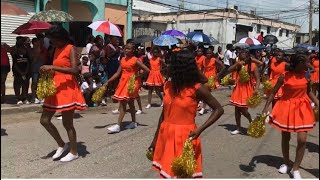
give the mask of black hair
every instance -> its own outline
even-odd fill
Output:
[[[83,78],[87,81],[91,76],[92,78],[92,75],[89,71],[88,73],[84,73],[83,76]]]
[[[210,45],[208,49],[211,49],[213,52],[215,48],[213,48],[215,47],[211,45],[211,47]]]
[[[151,53],[154,53],[156,51],[161,52],[161,49],[157,46],[155,46],[151,49]]]
[[[133,43],[133,39],[128,39],[126,42],[126,44],[131,43]]]
[[[294,71],[294,70],[297,66],[298,64],[306,62],[308,59],[307,55],[306,55],[303,53],[299,52],[291,56],[290,63],[290,69],[288,70],[293,71]]]
[[[226,47],[226,49],[229,49],[227,50],[232,49],[233,45],[231,44],[227,44]]]
[[[39,39],[37,38],[33,38],[32,41],[32,43],[36,43],[34,42],[39,41]]]
[[[152,47],[147,47],[146,50],[148,52],[150,52],[151,48]]]
[[[201,76],[200,72],[197,67],[193,54],[190,50],[186,49],[182,50],[176,54],[174,53],[171,58],[171,62],[169,67],[169,71],[168,73],[172,83],[174,92],[177,94],[184,88],[186,87],[190,87],[194,86],[195,83],[202,83],[201,80]]]
[[[39,40],[44,38],[46,36],[44,34],[38,33],[40,34],[36,34],[36,36]]]
[[[93,35],[89,35],[87,39],[87,44],[91,42],[94,42],[95,38]]]
[[[51,27],[50,27],[48,31],[47,32],[48,37],[50,38],[54,38],[65,41],[70,42],[70,37],[68,31],[61,26],[59,25],[55,25]]]
[[[104,40],[103,39],[101,35],[97,35],[94,40],[94,43],[97,43],[99,40],[100,39]]]

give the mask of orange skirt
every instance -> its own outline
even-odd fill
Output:
[[[56,94],[45,99],[44,103],[43,104],[43,109],[48,111],[59,112],[74,110],[79,110],[81,111],[86,109],[86,103],[82,93],[78,84],[75,77],[71,75],[67,74],[57,73],[56,74],[53,78],[54,81],[56,86]]]
[[[139,95],[138,93],[140,86],[139,78],[136,78],[135,81],[135,88],[133,93],[131,94],[129,93],[128,88],[129,82],[131,75],[122,74],[121,78],[120,79],[119,83],[116,89],[114,96],[112,98],[118,101],[126,101],[128,100],[137,98]]]
[[[278,101],[274,107],[270,116],[270,120],[269,123],[275,128],[285,132],[301,132],[308,131],[312,130],[315,125],[315,123],[314,114],[310,103],[311,103],[308,97],[307,96],[303,98],[287,99],[282,99],[278,100]]]
[[[196,124],[191,124],[185,125],[175,124],[169,123],[164,120],[160,127],[156,145],[153,158],[152,168],[158,172],[162,178],[176,178],[171,169],[171,167],[173,160],[181,155],[183,150],[184,143],[189,136],[190,132],[196,129]],[[195,157],[197,165],[194,175],[193,173],[193,178],[202,178],[202,154],[201,147],[200,138],[196,138],[198,139],[192,141],[195,153]]]
[[[230,103],[235,106],[239,107],[248,108],[247,103],[247,98],[251,97],[253,96],[254,88],[251,82],[245,83],[245,84],[238,82],[237,82],[234,89],[233,90],[230,100]]]
[[[319,67],[318,69],[317,67],[315,72],[311,74],[311,79],[313,82],[314,83],[319,83]]]
[[[162,86],[164,82],[163,77],[159,69],[159,71],[153,71],[151,70],[148,77],[147,82],[146,80],[146,85],[151,86]]]

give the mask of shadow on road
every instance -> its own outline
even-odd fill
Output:
[[[78,142],[77,145],[78,151],[78,155],[82,157],[82,158],[86,157],[87,154],[89,154],[91,153],[87,151],[87,148],[84,144],[83,146],[84,142]],[[56,150],[54,150],[45,156],[41,157],[41,159],[46,159],[53,158],[51,157],[55,154]],[[63,153],[60,158],[54,160],[54,161],[58,161],[59,160],[63,157],[67,155],[69,151],[69,149]],[[70,146],[68,142],[69,148]]]
[[[8,136],[7,132],[6,134],[6,129],[1,128],[1,136]]]
[[[97,126],[93,127],[96,129],[102,129],[108,127],[112,125],[115,125],[117,123],[111,123],[113,124],[109,124],[101,126]],[[132,122],[130,121],[126,121],[122,122],[122,127],[124,127],[128,125],[128,124]],[[138,123],[138,126],[147,126],[149,125]],[[121,130],[123,131],[127,129],[123,128]]]
[[[311,142],[307,142],[306,145],[306,147],[310,153],[311,152],[319,153],[319,145],[315,144]]]
[[[254,172],[257,164],[260,163],[266,164],[268,166],[274,167],[276,171],[283,163],[283,158],[270,155],[260,155],[252,158],[252,159],[248,165],[240,164],[239,167],[242,171],[247,172],[247,173]],[[300,168],[308,172],[317,178],[319,178],[319,169],[308,169],[301,167]],[[292,178],[292,176],[290,173],[290,178]],[[293,164],[292,160],[290,163]]]
[[[237,128],[238,127],[234,124],[224,124],[220,125],[217,126],[225,127],[223,128],[231,132],[232,131],[236,130]],[[241,131],[243,135],[244,135],[248,134],[245,132],[247,132],[247,128],[241,127],[240,129],[240,133]]]

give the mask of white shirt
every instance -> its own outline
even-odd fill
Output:
[[[86,46],[86,50],[87,56],[89,54],[90,50],[93,45],[94,44],[88,43]]]
[[[81,85],[81,92],[85,92],[83,91],[89,88],[89,86],[87,82],[83,82]]]
[[[223,60],[225,65],[231,66],[230,65],[230,59],[234,58],[233,57],[233,53],[229,50],[226,50],[224,54],[224,60]]]
[[[44,39],[44,46],[47,50],[50,45],[50,39],[46,37]]]

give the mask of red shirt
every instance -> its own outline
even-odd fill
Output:
[[[260,43],[261,42],[263,41],[263,36],[260,34],[257,39]]]
[[[1,66],[10,66],[9,59],[7,52],[4,48],[1,48]]]

